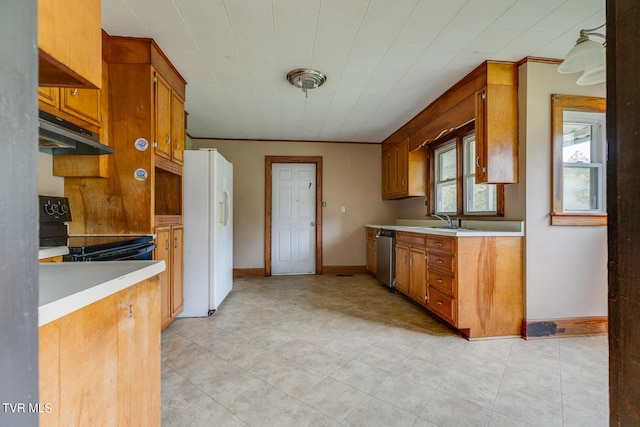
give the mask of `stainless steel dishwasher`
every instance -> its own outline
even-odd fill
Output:
[[[391,288],[395,288],[395,231],[383,229],[379,229],[376,234],[377,242],[377,269],[376,278],[385,285]]]

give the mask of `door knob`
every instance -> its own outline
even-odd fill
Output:
[[[311,222],[310,225],[310,226],[314,226],[317,224],[315,222]]]

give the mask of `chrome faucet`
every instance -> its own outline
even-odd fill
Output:
[[[434,217],[435,217],[442,221],[446,223],[448,228],[453,228],[452,225],[452,221],[449,215],[445,214],[443,214],[445,218],[442,217],[442,216],[435,214],[430,215]]]

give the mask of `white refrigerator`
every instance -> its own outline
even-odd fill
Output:
[[[233,256],[233,166],[216,149],[184,150],[184,310],[178,317],[200,317],[213,314],[232,289]]]

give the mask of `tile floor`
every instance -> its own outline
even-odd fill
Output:
[[[162,425],[167,426],[423,426],[608,426],[608,349],[606,336],[536,340],[508,339],[468,341],[455,334],[402,296],[395,295],[368,275],[343,276],[328,275],[235,279],[234,290],[211,318],[177,319],[162,335]]]

